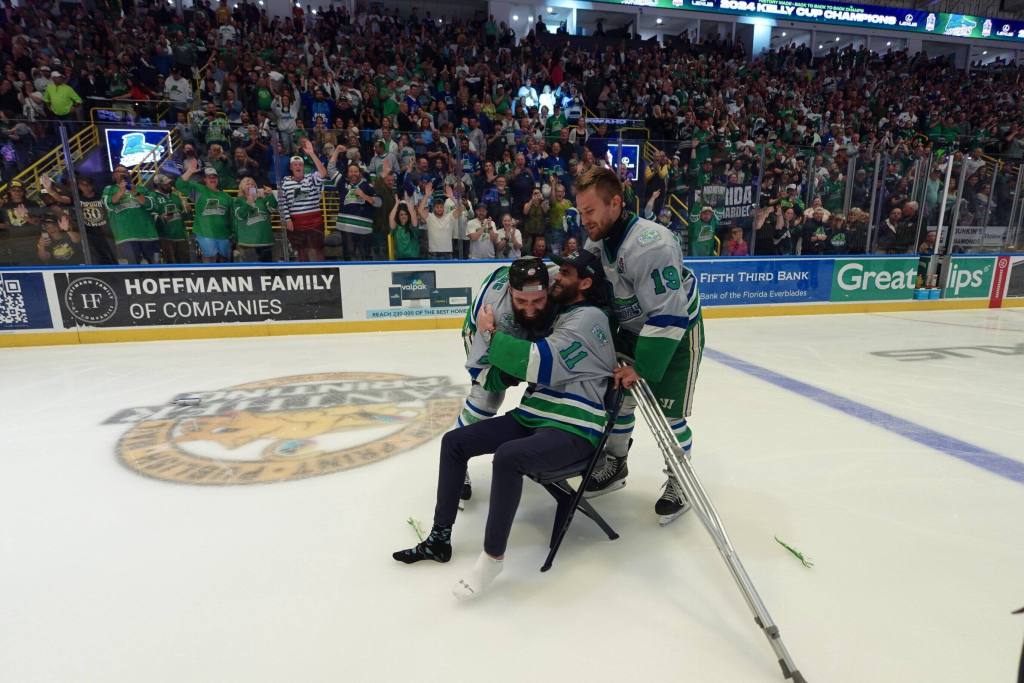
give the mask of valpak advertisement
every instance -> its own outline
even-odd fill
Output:
[[[301,268],[103,271],[56,273],[55,278],[60,307],[65,326],[112,327],[311,320],[337,320],[343,317],[339,270],[335,267],[305,267]]]
[[[343,286],[348,301],[360,301],[360,310],[350,310],[350,320],[354,317],[372,320],[460,317],[464,315],[484,279],[504,264],[498,263],[458,263],[454,264],[410,263],[392,263],[377,265],[342,267]]]

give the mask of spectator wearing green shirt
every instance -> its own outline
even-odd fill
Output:
[[[191,181],[191,177],[199,170],[198,159],[188,159],[184,174],[175,181],[175,186],[182,194],[195,194],[195,210],[193,230],[200,253],[204,262],[230,261],[232,256],[231,235],[231,216],[232,198],[218,187],[219,180],[216,169],[207,166],[203,172],[203,184]]]
[[[144,260],[151,264],[160,262],[160,248],[159,237],[152,214],[153,204],[149,191],[137,186],[131,186],[128,168],[118,165],[113,172],[113,184],[106,187],[102,194],[102,202],[107,211],[109,223],[117,245],[119,259],[130,264],[137,264]]]
[[[44,94],[44,101],[48,109],[55,118],[65,120],[75,120],[81,118],[78,108],[82,103],[82,99],[72,87],[66,83],[63,74],[54,70],[51,74],[52,83],[46,86]]]
[[[688,227],[688,256],[710,256],[716,253],[716,235],[718,227],[718,219],[711,206],[703,206],[696,220],[691,221]]]
[[[150,195],[164,262],[169,263],[191,263],[187,232],[184,221],[185,208],[181,195],[174,191],[171,178],[163,174],[158,174],[153,177],[154,192]]]
[[[788,184],[785,189],[786,192],[769,204],[780,206],[783,210],[791,208],[800,216],[805,212],[806,208],[804,201],[799,197],[797,184]]]
[[[394,244],[394,255],[396,260],[415,260],[421,258],[420,241],[422,227],[418,226],[416,218],[409,208],[413,203],[413,199],[406,194],[405,201],[395,203],[389,215],[389,224]]]
[[[217,142],[209,146],[205,165],[216,170],[219,184],[219,187],[225,190],[232,189],[236,189],[238,185],[236,177],[236,171],[231,159],[225,154],[223,146]]]
[[[240,260],[244,262],[273,262],[273,248],[274,238],[271,220],[271,212],[277,208],[277,201],[272,191],[268,188],[258,188],[254,180],[248,176],[239,181],[239,195],[234,199],[232,209],[233,231],[240,255]]]
[[[572,203],[565,198],[565,188],[561,183],[555,182],[552,187],[547,216],[547,223],[546,240],[553,254],[560,255],[563,250],[563,245],[566,237],[565,226],[565,216],[568,209],[572,208]]]

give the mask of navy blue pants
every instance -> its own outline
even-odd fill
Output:
[[[484,551],[495,557],[503,555],[522,493],[522,478],[524,474],[548,472],[588,459],[594,447],[584,438],[559,429],[547,428],[534,429],[523,426],[510,415],[503,415],[449,431],[442,440],[434,524],[449,527],[454,525],[469,458],[494,452],[489,508],[484,541]]]

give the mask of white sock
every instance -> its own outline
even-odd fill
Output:
[[[503,560],[490,557],[485,552],[481,552],[472,569],[463,576],[455,585],[452,590],[453,595],[460,600],[469,600],[477,597],[486,590],[502,570],[503,566]]]

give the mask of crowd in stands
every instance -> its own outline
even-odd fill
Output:
[[[167,2],[32,3],[15,8],[5,0],[0,19],[0,168],[7,190],[0,202],[0,264],[80,262],[87,242],[91,262],[457,258],[502,258],[559,253],[586,239],[573,206],[573,178],[594,164],[616,164],[608,150],[618,137],[615,127],[587,122],[606,118],[641,120],[652,144],[634,182],[631,168],[621,163],[629,207],[676,230],[689,255],[904,253],[930,250],[948,163],[954,170],[946,207],[965,225],[1007,222],[1024,149],[1024,68],[1010,63],[962,71],[945,58],[848,48],[815,55],[807,46],[785,46],[750,61],[739,43],[682,37],[664,42],[615,39],[583,44],[547,31],[542,19],[523,37],[492,17],[470,21],[361,6],[353,16],[341,5],[317,12],[295,6],[291,18],[270,18],[258,4],[201,3],[181,16]],[[81,126],[90,106],[129,102],[143,119],[174,129],[178,145],[161,170],[133,184],[130,170],[119,166],[110,177],[43,177],[36,188],[11,179],[55,143],[58,129]],[[753,187],[750,210],[739,220],[724,217],[707,195],[707,187]],[[336,193],[337,217],[321,210],[322,193]],[[996,174],[984,155],[998,155],[1008,162]],[[964,188],[954,186],[966,164]]]

